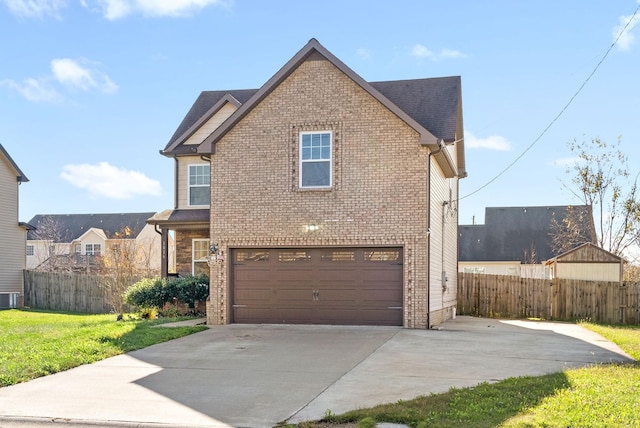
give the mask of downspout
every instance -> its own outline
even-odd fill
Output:
[[[441,138],[438,142],[438,149],[434,151],[430,151],[428,155],[427,170],[427,237],[428,241],[427,248],[427,263],[428,267],[427,272],[427,316],[426,329],[430,329],[430,317],[431,313],[430,308],[430,284],[431,262],[431,160],[432,156],[440,153],[444,148],[444,142]]]
[[[167,234],[163,229],[158,231],[158,224],[154,224],[154,228],[155,232],[161,236],[161,277],[164,278],[168,277],[168,243]]]
[[[175,167],[174,170],[174,209],[178,209],[178,186],[179,166],[178,157],[174,156]]]

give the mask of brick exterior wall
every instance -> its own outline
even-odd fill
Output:
[[[208,239],[209,235],[208,230],[176,230],[175,242],[176,272],[181,275],[187,275],[192,273],[192,239]]]
[[[418,134],[327,60],[307,60],[218,142],[211,160],[212,196],[211,240],[219,243],[223,256],[229,254],[229,248],[249,247],[348,246],[400,246],[404,248],[404,326],[408,328],[426,328],[428,323],[428,251],[427,214],[428,200],[427,177],[428,149],[420,145]],[[331,130],[333,134],[333,186],[331,190],[301,190],[298,186],[299,132]],[[210,299],[207,305],[208,324],[229,323],[230,261],[226,258],[211,267]],[[304,227],[312,223],[320,227],[309,233]],[[446,310],[441,310],[438,319],[447,319]],[[431,211],[437,213],[442,209],[438,207]],[[449,275],[455,278],[455,268]],[[439,281],[434,288],[441,289]],[[435,176],[438,168],[432,168]]]

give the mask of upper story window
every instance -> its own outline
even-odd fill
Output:
[[[332,185],[332,133],[328,131],[320,132],[304,132],[300,134],[300,173],[299,182],[300,188],[330,188]]]
[[[210,164],[199,164],[197,165],[189,165],[189,206],[208,206],[210,203]]]
[[[100,256],[101,254],[101,244],[85,244],[85,255],[94,256]]]
[[[85,255],[88,255],[97,256],[101,255],[101,244],[85,244]]]
[[[29,256],[33,256],[34,254],[34,245],[27,245],[26,248],[26,255]]]

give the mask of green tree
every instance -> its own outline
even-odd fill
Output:
[[[616,144],[609,144],[599,138],[592,138],[592,140],[579,142],[575,140],[567,144],[572,153],[578,160],[566,172],[572,175],[571,186],[564,184],[584,205],[591,206],[594,217],[597,246],[623,257],[629,248],[640,243],[640,203],[638,199],[637,179],[630,181],[631,176],[627,163],[628,158],[620,149],[621,139],[618,137]]]

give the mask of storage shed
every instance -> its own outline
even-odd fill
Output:
[[[591,243],[585,243],[573,249],[546,261],[545,266],[549,267],[550,275],[551,279],[557,278],[614,282],[622,282],[623,266],[623,260],[622,258]]]

